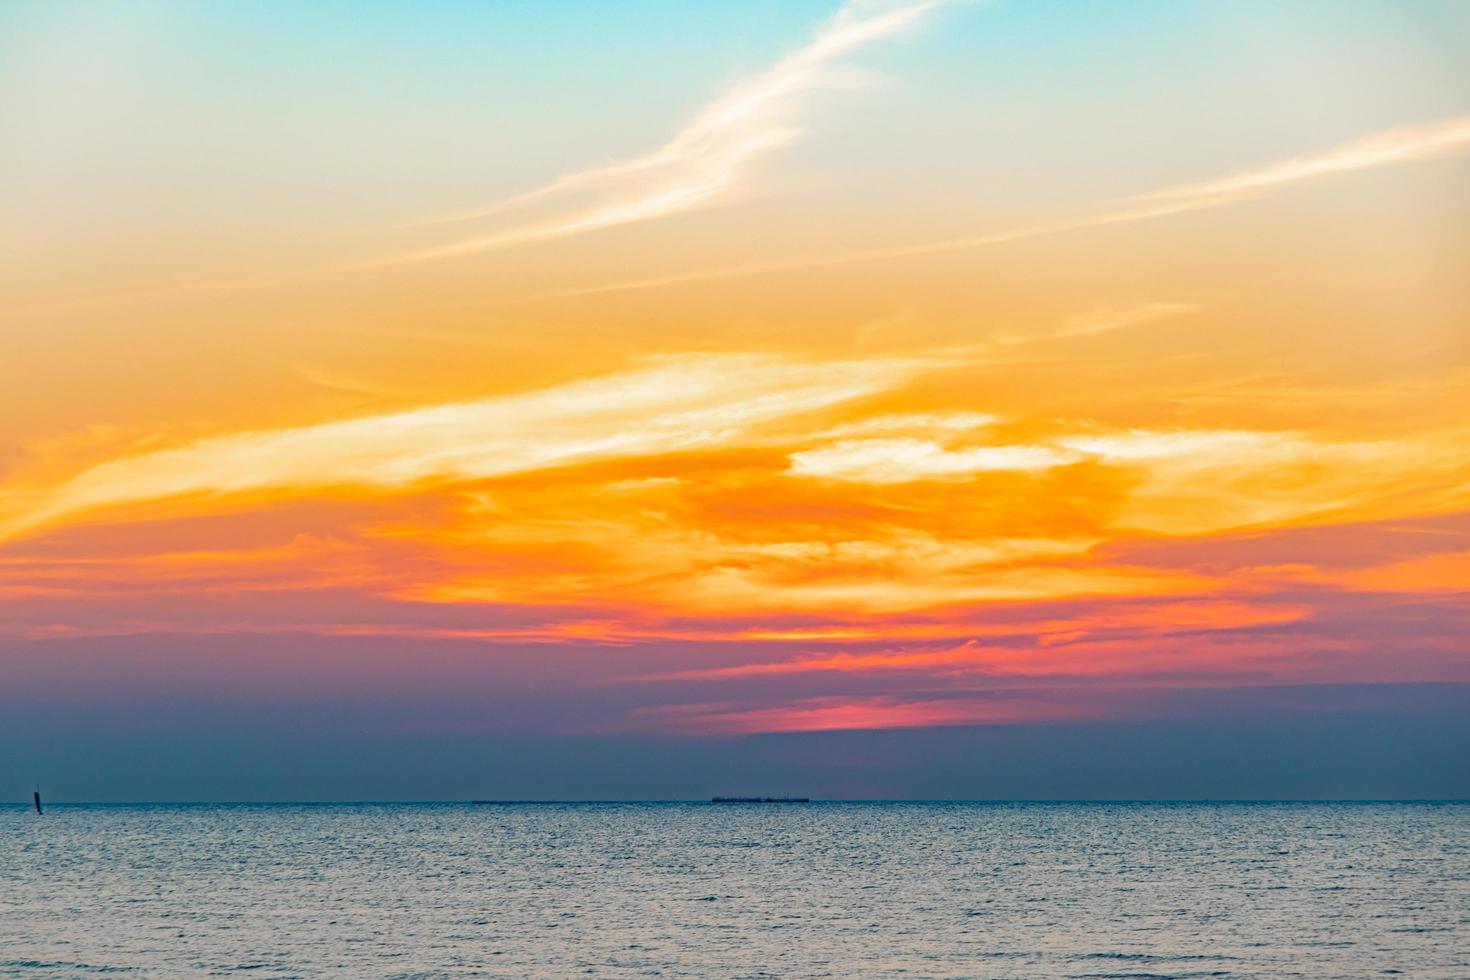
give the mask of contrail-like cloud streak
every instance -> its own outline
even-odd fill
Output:
[[[1118,201],[1115,206],[1073,220],[1034,226],[979,237],[936,242],[844,256],[847,261],[926,254],[1022,240],[1073,231],[1135,222],[1211,208],[1254,198],[1283,187],[1339,174],[1444,155],[1470,146],[1470,115],[1421,126],[1395,128],[1343,144],[1319,154],[1297,157],[1261,168],[1205,182],[1164,189]]]
[[[759,156],[785,144],[799,134],[788,118],[795,98],[826,83],[824,70],[845,56],[916,24],[925,14],[951,0],[878,4],[849,0],[806,46],[782,59],[759,76],[705,107],[684,129],[658,149],[634,159],[566,175],[538,189],[436,223],[479,220],[524,210],[545,212],[486,234],[388,259],[378,265],[404,264],[463,256],[531,242],[557,239],[680,213],[713,203],[734,186],[743,168]]]
[[[1257,195],[1281,186],[1331,175],[1433,157],[1461,149],[1470,143],[1470,115],[1424,125],[1399,127],[1364,137],[1319,154],[1293,158],[1261,168],[1210,181],[1161,190],[1133,199],[1143,202],[1187,202],[1199,207],[1220,199],[1234,200],[1240,197]]]
[[[1164,189],[1118,200],[1096,212],[1075,218],[1005,230],[983,235],[902,246],[875,248],[812,259],[726,267],[576,289],[530,297],[537,300],[646,289],[699,281],[724,279],[965,250],[1165,217],[1250,200],[1289,186],[1340,174],[1447,155],[1470,147],[1470,116],[1461,116],[1419,126],[1397,127],[1343,144],[1318,154],[1302,156],[1213,180]]]

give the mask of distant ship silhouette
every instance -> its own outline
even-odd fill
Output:
[[[36,813],[39,815],[43,813],[41,798],[38,788],[33,793],[33,801]]]
[[[711,799],[711,803],[716,804],[786,803],[806,803],[810,802],[809,798],[783,797],[728,797],[716,796]]]

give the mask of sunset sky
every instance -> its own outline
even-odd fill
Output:
[[[1465,795],[1470,765],[1450,749],[1470,724],[1470,7],[1464,3],[970,0],[484,3],[20,3],[0,6],[0,771],[15,794],[39,780],[71,799],[667,795],[776,791],[836,795]]]

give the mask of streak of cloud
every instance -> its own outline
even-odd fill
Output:
[[[673,359],[653,367],[522,394],[279,430],[216,436],[178,447],[110,461],[86,470],[63,485],[31,494],[7,493],[10,514],[0,517],[0,540],[81,511],[191,495],[237,494],[333,487],[400,488],[433,481],[482,479],[594,460],[672,452],[725,444],[757,424],[871,395],[907,381],[922,363],[912,359],[813,364],[728,355]]]
[[[883,247],[786,262],[744,264],[540,294],[524,300],[534,301],[643,290],[703,281],[713,281],[951,252],[999,245],[1116,225],[1139,222],[1246,201],[1283,188],[1339,174],[1448,155],[1470,147],[1470,116],[1461,116],[1419,126],[1398,127],[1354,140],[1318,154],[1300,156],[1258,168],[1198,183],[1183,185],[1120,199],[1097,212],[1072,219],[1034,225],[976,236],[892,247]]]
[[[842,440],[830,446],[793,453],[791,457],[791,473],[801,476],[857,480],[872,483],[905,483],[923,479],[966,478],[985,472],[1038,472],[1078,461],[1082,456],[1043,446],[982,446],[951,450],[934,441],[905,438]]]
[[[1257,169],[1209,181],[1166,189],[1139,196],[1135,200],[1146,202],[1188,202],[1203,206],[1216,199],[1232,199],[1260,194],[1280,186],[1342,173],[1433,157],[1460,150],[1470,143],[1470,115],[1424,125],[1399,127],[1364,137],[1319,154],[1296,157]]]
[[[810,698],[776,706],[744,707],[736,704],[708,703],[654,707],[636,710],[635,716],[675,729],[708,734],[741,734],[913,728],[960,725],[1009,724],[1045,721],[1080,720],[1097,715],[1096,709],[1077,707],[1034,698],[996,697],[937,698],[906,700],[884,697],[832,697]]]
[[[824,71],[845,56],[910,27],[947,0],[879,4],[848,0],[807,45],[777,62],[760,75],[702,109],[687,126],[657,150],[632,159],[563,176],[538,189],[436,223],[478,220],[537,207],[546,208],[546,215],[510,224],[490,233],[388,259],[380,265],[404,264],[463,256],[531,242],[551,240],[672,215],[709,205],[728,192],[751,161],[793,140],[800,133],[788,118],[796,98],[829,82]]]

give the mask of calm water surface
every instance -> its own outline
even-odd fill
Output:
[[[878,977],[1107,978],[1470,977],[1470,804],[830,804],[730,807],[690,804],[576,805],[54,806],[41,818],[21,808],[0,808],[0,975],[36,976],[124,972],[150,976],[451,976]]]

